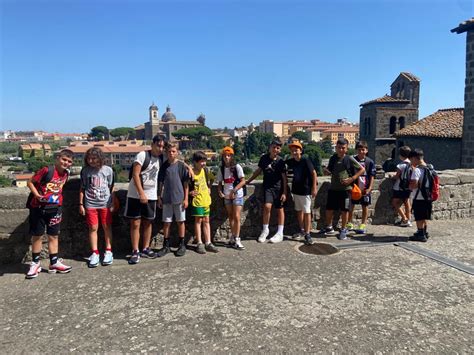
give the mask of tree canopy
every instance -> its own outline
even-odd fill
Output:
[[[209,128],[205,126],[198,126],[200,127],[195,127],[183,128],[178,130],[174,132],[172,132],[172,135],[178,139],[180,139],[184,137],[186,137],[192,140],[198,141],[202,140],[203,137],[209,137],[213,135],[213,131]]]
[[[267,151],[270,144],[275,137],[275,135],[271,133],[266,133],[254,132],[249,135],[245,141],[244,146],[244,153],[247,158],[254,158],[263,154]]]
[[[116,138],[120,138],[123,140],[134,139],[136,135],[135,129],[130,127],[119,127],[117,128],[111,129],[109,132],[112,137]]]
[[[309,136],[306,132],[302,131],[296,131],[290,136],[292,137],[299,140],[299,141],[304,142],[309,142]]]
[[[109,134],[109,130],[107,127],[103,126],[96,126],[91,129],[90,136],[99,140],[107,139]]]

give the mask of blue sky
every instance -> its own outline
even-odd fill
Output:
[[[211,128],[240,126],[265,120],[316,119],[332,121],[345,116],[355,123],[359,121],[359,103],[388,94],[390,84],[401,71],[409,71],[421,78],[420,119],[441,108],[463,107],[465,68],[465,36],[450,33],[460,22],[472,17],[473,1],[455,0],[269,1],[180,1],[108,0],[42,1],[0,0],[1,34],[1,129],[25,130],[30,129],[65,132],[88,132],[93,126],[104,125],[110,128],[139,125],[148,119],[148,106],[154,101],[162,114],[168,103],[179,120],[193,120],[203,111]]]

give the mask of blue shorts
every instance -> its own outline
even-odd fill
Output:
[[[238,198],[230,199],[224,199],[224,204],[227,205],[242,206],[244,205],[244,201],[243,197],[236,197]]]

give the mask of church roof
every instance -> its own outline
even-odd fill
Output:
[[[474,18],[472,18],[470,19],[460,23],[459,26],[451,30],[452,33],[456,32],[458,34],[474,29]]]
[[[399,137],[412,136],[442,138],[462,138],[462,133],[464,112],[464,108],[449,108],[447,109],[441,109],[430,115],[406,127],[395,133],[395,136]]]
[[[389,95],[384,95],[384,96],[379,98],[362,103],[360,106],[364,106],[369,104],[380,103],[410,103],[410,100],[405,99],[401,99],[395,98]]]
[[[420,79],[413,74],[408,72],[401,72],[400,75],[405,76],[408,80],[413,81],[418,81],[419,83]]]

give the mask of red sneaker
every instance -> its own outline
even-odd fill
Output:
[[[68,273],[71,271],[72,267],[70,266],[68,266],[62,263],[63,261],[64,260],[60,258],[56,263],[49,266],[48,274],[49,273]]]

